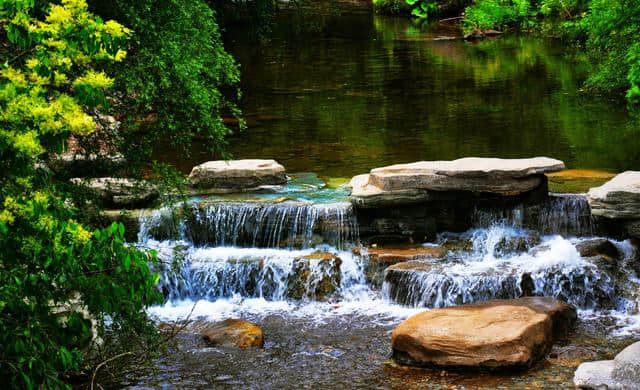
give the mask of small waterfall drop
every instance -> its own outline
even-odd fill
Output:
[[[543,203],[532,205],[519,205],[509,208],[476,210],[474,214],[474,226],[488,228],[497,224],[531,229],[543,234],[554,234],[578,236],[588,236],[594,234],[594,224],[589,205],[584,195],[568,194],[552,194]]]
[[[168,237],[180,238],[197,246],[232,246],[274,248],[310,248],[324,243],[341,249],[358,241],[358,226],[351,204],[346,202],[322,204],[283,202],[277,203],[203,202],[192,204],[182,211],[182,220],[177,221],[167,216],[169,212],[165,209],[156,212],[141,223],[145,227],[140,231],[149,238],[164,239]]]
[[[572,242],[559,236],[537,237],[526,231],[498,225],[487,229],[476,229],[461,235],[461,239],[471,241],[471,250],[451,252],[445,259],[417,262],[407,267],[396,269],[392,268],[386,272],[383,292],[389,299],[402,304],[417,307],[438,308],[493,299],[508,299],[526,296],[553,296],[583,309],[623,309],[627,303],[619,294],[620,287],[616,279],[589,260],[581,257]]]

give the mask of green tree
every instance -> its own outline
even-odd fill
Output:
[[[210,151],[224,154],[226,139],[233,127],[240,130],[245,127],[236,103],[240,97],[240,91],[237,86],[240,80],[240,71],[232,56],[225,51],[214,12],[203,0],[177,0],[167,1],[145,0],[117,0],[113,1],[91,0],[90,5],[95,12],[105,18],[113,18],[133,29],[127,59],[112,64],[112,72],[118,75],[115,87],[120,93],[117,98],[118,105],[115,109],[121,117],[125,131],[118,137],[116,148],[125,154],[134,167],[143,165],[149,161],[155,148],[159,145],[169,145],[177,153],[189,154],[193,140],[206,144]]]
[[[0,30],[7,58],[0,71],[0,203],[0,375],[11,388],[64,387],[65,374],[89,372],[91,357],[98,359],[105,353],[119,353],[133,345],[114,347],[110,340],[127,339],[134,334],[150,336],[146,341],[153,341],[154,331],[142,310],[145,305],[159,302],[162,298],[155,287],[159,276],[150,272],[149,263],[155,262],[155,254],[142,252],[124,244],[122,225],[115,224],[106,229],[93,231],[76,222],[73,208],[51,180],[42,162],[49,153],[60,152],[71,135],[87,135],[95,130],[96,125],[86,109],[107,106],[106,92],[115,82],[98,67],[125,59],[126,53],[122,47],[132,32],[115,21],[104,21],[90,13],[84,0],[63,0],[58,4],[41,4],[31,0],[1,0],[0,5]]]

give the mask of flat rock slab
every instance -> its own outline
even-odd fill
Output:
[[[427,161],[395,165],[371,170],[369,174],[356,176],[351,180],[352,197],[364,204],[369,197],[372,202],[381,203],[388,202],[409,203],[429,197],[429,192],[447,192],[462,191],[478,193],[490,193],[507,196],[520,194],[533,190],[542,184],[545,179],[542,174],[564,169],[564,162],[546,157],[522,159],[479,158],[470,157],[451,161]]]
[[[388,247],[368,248],[367,250],[370,261],[379,263],[390,264],[422,259],[432,259],[445,257],[448,252],[446,248],[439,246],[423,246],[421,247]]]
[[[531,297],[511,300],[495,300],[474,304],[426,311],[413,316],[401,323],[392,333],[392,345],[395,359],[401,363],[411,365],[446,368],[483,369],[527,368],[544,356],[550,349],[554,341],[569,329],[577,318],[576,311],[574,307],[551,298]]]
[[[97,193],[108,206],[113,206],[121,208],[138,207],[142,207],[147,206],[154,202],[159,196],[159,192],[156,187],[145,181],[125,178],[102,177],[89,179],[79,178],[74,178],[69,181],[75,184],[86,188]]]
[[[601,389],[640,390],[640,342],[636,342],[626,348],[615,357],[614,360],[604,361],[598,361],[582,363],[575,372],[574,379],[574,383],[577,388],[586,389]]]
[[[246,159],[248,160],[222,160],[206,162],[193,168],[189,176],[189,180],[194,187],[201,189],[242,190],[252,189],[266,185],[278,185],[285,184],[287,180],[285,168],[274,160]]]
[[[640,219],[640,171],[626,171],[618,175],[600,187],[591,188],[588,193],[588,201],[591,207],[592,213],[595,216],[613,219]]]

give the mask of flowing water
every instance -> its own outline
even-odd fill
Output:
[[[556,195],[536,207],[520,206],[505,210],[476,210],[471,231],[442,234],[424,245],[447,249],[441,257],[417,259],[402,269],[390,271],[373,267],[366,249],[359,246],[357,215],[348,201],[348,189],[337,187],[331,178],[347,178],[381,165],[421,160],[450,159],[468,156],[515,157],[546,155],[564,160],[569,167],[619,171],[640,166],[640,130],[619,103],[583,97],[578,90],[584,76],[584,63],[556,42],[518,36],[469,43],[457,38],[460,33],[452,28],[417,26],[402,18],[382,18],[365,9],[321,17],[312,32],[297,29],[287,17],[277,21],[271,43],[262,46],[246,31],[230,28],[227,45],[242,65],[245,112],[251,128],[230,140],[236,158],[275,158],[291,171],[313,171],[317,174],[294,174],[287,186],[268,188],[255,194],[235,194],[197,198],[142,218],[138,245],[158,251],[165,304],[148,309],[158,323],[200,318],[211,321],[240,317],[258,323],[265,332],[265,349],[241,350],[207,347],[196,334],[181,334],[148,375],[124,380],[134,388],[248,388],[265,389],[336,388],[501,388],[570,388],[574,370],[581,361],[610,358],[627,344],[640,337],[640,287],[638,251],[629,241],[612,241],[621,255],[616,267],[600,258],[581,257],[575,245],[598,234],[584,196]],[[580,319],[573,335],[559,343],[548,357],[525,372],[505,374],[459,373],[401,367],[390,361],[390,332],[400,321],[421,310],[499,298],[514,298],[526,295],[554,296],[577,306]],[[172,158],[182,170],[214,157],[196,148],[192,156]]]
[[[237,198],[195,198],[183,205],[162,209],[142,218],[139,245],[157,250],[159,258],[160,285],[167,302],[148,311],[157,322],[203,319],[209,322],[238,317],[259,323],[265,333],[265,349],[241,350],[208,347],[196,334],[183,333],[173,342],[167,355],[159,360],[155,370],[140,378],[131,378],[127,383],[136,388],[156,387],[290,389],[327,387],[338,388],[562,388],[570,385],[574,369],[581,361],[608,358],[640,334],[638,251],[629,241],[612,241],[621,256],[615,268],[598,258],[581,258],[575,245],[590,238],[591,225],[584,219],[583,198],[576,196],[555,196],[535,210],[522,206],[507,210],[476,210],[476,228],[460,233],[441,233],[434,241],[421,245],[447,248],[442,257],[411,260],[411,267],[388,272],[373,267],[366,248],[359,248],[356,213],[344,199],[343,189],[332,190],[320,185],[302,192],[295,181],[292,185],[263,191],[239,202]],[[550,356],[526,372],[506,374],[450,373],[397,366],[390,358],[390,332],[400,321],[422,310],[500,298],[515,298],[525,295],[554,296],[578,307],[580,320],[572,336],[556,345]],[[381,286],[371,283],[372,272],[384,281]],[[284,202],[273,201],[281,194],[289,194]],[[159,228],[171,226],[172,235]]]

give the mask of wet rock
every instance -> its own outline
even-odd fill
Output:
[[[216,346],[220,346],[242,348],[246,348],[255,347],[262,348],[264,344],[264,338],[262,329],[258,325],[244,320],[236,319],[228,319],[221,322],[204,326],[199,332],[202,338],[209,344]]]
[[[444,257],[447,253],[447,249],[440,246],[420,246],[418,247],[382,247],[370,248],[367,250],[371,261],[379,263],[389,264],[420,259],[431,259]]]
[[[635,390],[640,389],[640,342],[636,342],[626,348],[615,357],[614,360],[589,362],[581,364],[576,371],[574,377],[574,383],[577,388],[586,389],[614,389]]]
[[[609,257],[613,259],[619,259],[620,254],[616,246],[610,241],[606,239],[591,239],[589,240],[582,241],[576,244],[575,247],[582,257],[605,256]]]
[[[145,207],[149,206],[159,198],[159,191],[147,181],[123,178],[104,177],[91,179],[73,178],[70,182],[94,192],[101,197],[107,207],[124,208],[130,208]]]
[[[189,180],[194,187],[201,189],[218,189],[222,191],[229,191],[255,189],[255,188],[266,185],[278,185],[285,184],[287,180],[284,167],[273,160],[230,160],[228,161],[220,160],[206,162],[193,168],[189,176]]]
[[[625,223],[625,229],[627,233],[628,234],[632,237],[638,239],[640,239],[640,220],[634,220]]]
[[[432,367],[486,369],[525,368],[545,356],[557,339],[565,335],[577,318],[575,308],[551,298],[531,297],[512,300],[494,300],[481,303],[427,311],[413,316],[401,323],[392,333],[392,343],[394,359],[403,364]]]
[[[371,170],[369,174],[354,177],[351,182],[353,203],[360,207],[373,207],[385,204],[405,204],[432,200],[435,192],[447,192],[466,191],[474,193],[490,193],[506,196],[518,195],[532,190],[547,182],[542,174],[563,169],[564,165],[561,161],[544,157],[520,159],[476,158],[472,157],[449,161],[429,161],[395,165]]]
[[[620,259],[621,255],[615,245],[608,240],[604,239],[593,239],[591,240],[582,241],[576,244],[576,248],[582,257],[586,258],[600,268],[614,275],[618,268],[618,262]]]
[[[527,272],[522,275],[520,283],[520,288],[522,292],[520,297],[527,297],[534,296],[535,288],[535,283],[530,273]]]
[[[627,171],[618,175],[600,187],[591,188],[588,193],[588,199],[592,212],[594,216],[612,219],[640,219],[640,171]]]
[[[540,243],[540,236],[532,233],[525,236],[505,236],[497,243],[494,249],[494,256],[498,258],[517,253],[527,252],[527,251]]]
[[[302,299],[325,300],[340,288],[341,276],[340,267],[343,261],[333,254],[326,252],[316,252],[314,253],[294,260],[292,271],[288,279],[287,292],[287,296],[292,299]]]
[[[439,246],[421,246],[419,247],[394,247],[368,248],[366,251],[368,258],[364,271],[368,282],[377,288],[383,284],[386,268],[393,264],[422,259],[433,259],[445,257],[449,250]]]

